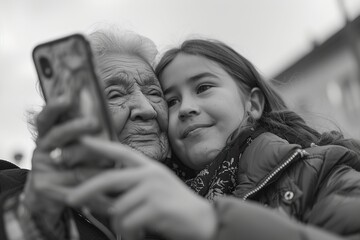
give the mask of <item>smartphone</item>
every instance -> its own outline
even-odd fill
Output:
[[[90,45],[84,36],[80,34],[75,34],[41,44],[35,47],[33,51],[33,60],[35,65],[41,88],[45,101],[49,101],[50,99],[62,97],[71,99],[72,105],[71,109],[60,120],[60,122],[80,117],[96,117],[102,126],[99,132],[95,136],[114,141],[117,139],[109,112],[106,99],[105,99],[103,87],[97,76]]]

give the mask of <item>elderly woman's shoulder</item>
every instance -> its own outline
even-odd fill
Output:
[[[8,161],[0,159],[0,172],[1,170],[10,169],[14,169],[19,168],[18,166]]]
[[[25,184],[26,180],[27,174],[29,170],[20,168],[14,164],[8,161],[2,160],[0,158],[0,192],[1,194],[6,191],[16,188],[21,187]]]

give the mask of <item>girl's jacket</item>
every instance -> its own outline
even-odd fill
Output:
[[[252,240],[260,239],[293,240],[303,240],[356,239],[360,239],[360,161],[358,153],[344,147],[335,145],[319,146],[314,145],[310,148],[302,149],[299,145],[291,144],[271,133],[264,133],[253,140],[243,153],[239,162],[238,184],[233,198],[224,197],[216,201],[215,208],[218,216],[219,226],[215,239],[224,239],[229,240],[233,239]],[[239,197],[245,201],[239,201]]]

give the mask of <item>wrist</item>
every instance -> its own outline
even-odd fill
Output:
[[[173,238],[176,239],[182,239],[187,238],[185,239],[202,240],[210,240],[214,239],[215,235],[216,235],[217,231],[218,222],[215,209],[214,210],[213,204],[206,200],[201,198],[197,198],[200,200],[197,204],[195,204],[190,208],[191,212],[189,215],[191,216],[191,221],[187,220],[187,224],[183,227],[188,230],[187,231],[186,235],[181,235],[181,238]]]
[[[67,239],[67,233],[65,215],[58,213],[56,215],[46,212],[47,213],[35,211],[29,208],[24,200],[24,194],[20,194],[19,201],[16,210],[20,225],[28,239]]]
[[[215,209],[212,203],[206,202],[206,206],[205,207],[202,211],[202,214],[199,216],[203,216],[203,228],[201,228],[200,235],[198,239],[206,240],[210,240],[214,239],[216,234],[217,230],[218,223],[217,216]]]
[[[39,196],[39,194],[36,194],[32,191],[25,188],[24,192],[20,195],[19,199],[20,203],[24,205],[29,212],[34,215],[38,215],[40,213],[44,218],[48,218],[45,220],[51,225],[56,223],[60,219],[63,214],[64,210],[64,206],[62,203],[49,199],[44,196]]]

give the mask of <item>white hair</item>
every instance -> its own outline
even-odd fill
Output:
[[[155,58],[158,52],[157,48],[153,41],[148,38],[133,32],[129,31],[120,30],[116,28],[111,28],[109,29],[103,29],[97,30],[89,34],[88,37],[90,41],[93,52],[95,58],[103,56],[110,53],[122,54],[127,55],[134,56],[138,57],[143,60],[148,64],[153,67],[155,63]]]

